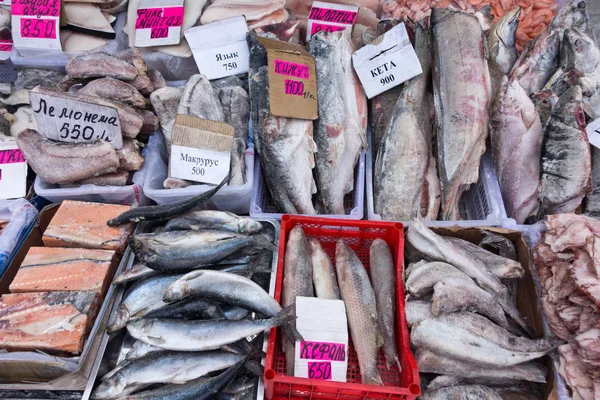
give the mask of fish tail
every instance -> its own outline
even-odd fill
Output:
[[[287,307],[277,314],[274,318],[277,322],[277,326],[281,326],[288,340],[293,344],[297,341],[304,341],[302,336],[295,327],[295,322],[296,318],[295,311],[295,305]]]
[[[250,343],[251,349],[245,358],[246,360],[244,367],[253,374],[257,376],[262,377],[264,373],[264,369],[259,359],[267,355],[263,352],[264,338],[264,334],[260,334]],[[257,357],[259,360],[256,360]]]
[[[507,300],[506,297],[499,297],[499,303],[504,311],[518,324],[529,337],[533,337],[534,333],[533,329],[530,325],[520,314],[516,307]]]
[[[278,247],[273,244],[269,242],[267,242],[253,238],[253,244],[259,247],[273,252],[278,250]]]

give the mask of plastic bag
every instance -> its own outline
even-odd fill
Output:
[[[38,210],[26,200],[22,198],[14,200],[0,200],[0,220],[7,220],[9,222],[0,234],[0,277],[4,274],[15,252],[23,239],[26,237],[37,218]]]

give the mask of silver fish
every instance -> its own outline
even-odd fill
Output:
[[[336,247],[336,269],[342,298],[345,304],[351,336],[358,357],[362,384],[382,385],[383,383],[377,367],[377,357],[379,348],[383,343],[377,324],[378,318],[375,294],[370,282],[366,271],[359,258],[343,239],[338,239]]]
[[[521,264],[517,261],[505,257],[499,256],[472,243],[459,238],[447,237],[446,240],[450,241],[452,244],[468,253],[473,257],[480,261],[484,265],[498,278],[521,278],[524,274],[524,270]]]
[[[384,240],[380,239],[375,239],[371,245],[370,250],[370,268],[369,273],[373,287],[378,288],[375,292],[379,330],[383,338],[383,347],[387,368],[394,364],[400,372],[402,369],[398,355],[395,329],[396,325],[396,284],[397,280],[394,262],[390,248]]]
[[[438,157],[442,197],[441,214],[443,220],[460,220],[459,203],[461,194],[478,180],[480,159],[484,151],[488,125],[488,104],[490,96],[490,80],[485,58],[486,52],[483,33],[477,18],[469,14],[442,8],[433,8],[431,18],[433,30],[433,75]]]
[[[166,318],[189,319],[221,319],[226,317],[222,309],[217,305],[202,299],[189,299],[165,306],[159,309],[146,314],[143,318]]]
[[[426,262],[419,265],[414,266],[407,277],[405,284],[406,289],[411,295],[411,297],[418,299],[431,292],[436,284],[446,278],[451,277],[457,278],[465,280],[470,280],[469,276],[455,267],[447,263],[441,262]]]
[[[311,260],[308,249],[306,237],[301,226],[298,225],[291,230],[285,249],[283,286],[282,301],[282,306],[285,308],[291,307],[295,314],[296,296],[313,297],[313,274]],[[292,377],[294,374],[294,368],[295,346],[291,341],[284,341],[284,351],[286,355],[286,373]]]
[[[507,13],[497,21],[486,35],[489,52],[489,59],[488,64],[490,71],[491,84],[492,88],[491,98],[493,99],[501,85],[502,78],[509,74],[518,57],[516,46],[516,33],[521,11],[521,7],[517,7]]]
[[[319,119],[315,121],[314,139],[317,149],[315,157],[318,195],[327,214],[345,214],[344,201],[345,194],[353,190],[354,182],[354,170],[361,151],[366,145],[367,105],[366,97],[352,66],[352,54],[354,50],[351,40],[351,30],[332,32],[323,31],[311,37],[309,48],[311,55],[315,58],[318,92]]]
[[[431,390],[426,391],[421,397],[424,400],[467,400],[471,399],[486,400],[502,400],[502,397],[496,393],[493,389],[480,385],[461,385],[459,386],[447,387],[440,389],[431,391]]]
[[[125,360],[131,360],[142,357],[150,353],[162,351],[167,351],[161,348],[151,345],[140,340],[136,340],[131,347],[131,348],[127,354]]]
[[[427,301],[419,300],[414,300],[405,302],[405,311],[408,327],[411,327],[421,321],[429,318],[433,318],[433,314],[431,312],[431,302]]]
[[[335,271],[330,259],[319,241],[315,238],[309,238],[307,241],[312,266],[313,280],[316,297],[327,299],[341,299]]]
[[[160,273],[148,267],[142,263],[137,263],[127,270],[123,271],[113,280],[113,284],[121,284],[140,279],[158,275]]]
[[[202,210],[198,211],[191,211],[182,215],[169,220],[165,226],[165,231],[184,230],[220,230],[244,234],[251,234],[258,233],[262,228],[262,224],[254,219],[247,217],[239,216],[233,213],[213,210]]]

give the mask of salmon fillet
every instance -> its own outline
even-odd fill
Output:
[[[46,247],[77,247],[114,250],[121,252],[125,249],[128,237],[133,229],[134,224],[125,224],[115,227],[108,227],[107,222],[128,210],[130,206],[74,201],[65,200],[61,205],[43,235],[43,241]]]
[[[12,293],[25,292],[81,291],[87,290],[103,292],[108,287],[109,277],[115,254],[115,250],[105,250],[43,247],[31,247],[9,289]]]
[[[0,349],[25,351],[36,350],[52,353],[67,353],[77,354],[81,353],[86,335],[93,321],[98,307],[99,299],[97,292],[86,291],[82,292],[54,292],[6,294],[0,298]]]

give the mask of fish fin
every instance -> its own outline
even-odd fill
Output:
[[[297,341],[305,341],[299,332],[298,332],[293,324],[297,318],[295,314],[295,304],[287,307],[277,314],[274,318],[281,327],[285,333],[286,338],[293,344]]]
[[[272,242],[267,242],[254,237],[253,236],[252,241],[256,246],[273,252],[278,250],[278,247],[271,243]]]
[[[264,368],[261,363],[255,360],[248,360],[244,365],[247,370],[253,374],[257,376],[262,377],[264,374]]]

